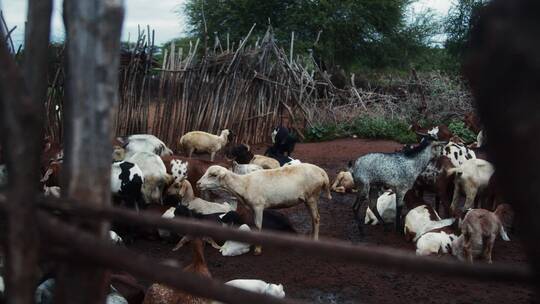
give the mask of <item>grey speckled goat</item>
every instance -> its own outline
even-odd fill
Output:
[[[375,210],[376,197],[373,197],[375,191],[371,191],[372,188],[382,186],[392,189],[396,194],[396,229],[399,229],[404,196],[407,191],[412,188],[414,183],[418,176],[426,167],[430,160],[441,155],[443,144],[439,142],[431,142],[428,140],[423,140],[420,145],[412,149],[393,153],[371,153],[358,158],[349,169],[354,178],[355,184],[358,190],[357,198],[355,203],[353,209],[357,218],[362,202],[368,199],[369,205],[371,210]],[[375,213],[379,221],[383,220]],[[361,226],[359,223],[360,232],[363,233]]]

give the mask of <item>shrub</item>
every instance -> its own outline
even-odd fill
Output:
[[[457,120],[453,120],[449,123],[448,127],[451,132],[455,135],[458,136],[463,139],[466,143],[470,143],[476,141],[476,134],[466,127],[466,126],[463,121]]]
[[[351,122],[345,123],[320,124],[308,129],[306,136],[306,141],[322,141],[352,136],[355,135],[362,138],[379,139],[388,139],[397,141],[403,143],[412,143],[416,141],[416,135],[408,129],[409,125],[403,121],[380,118],[368,117],[360,117]]]

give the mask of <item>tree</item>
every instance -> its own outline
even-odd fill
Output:
[[[468,41],[471,30],[474,25],[477,21],[478,12],[488,3],[488,0],[458,0],[456,4],[451,8],[445,22],[445,31],[447,38],[445,46],[449,53],[459,61],[461,61],[463,55]]]
[[[184,8],[187,17],[191,35],[203,38],[208,35],[211,39],[216,32],[222,39],[228,33],[232,42],[236,43],[245,36],[253,25],[257,24],[252,37],[256,39],[264,34],[270,21],[277,37],[283,46],[290,42],[291,32],[295,31],[295,50],[300,53],[311,49],[329,65],[339,65],[346,67],[358,62],[369,67],[376,67],[392,64],[393,61],[385,60],[386,51],[391,48],[396,56],[396,48],[403,47],[412,48],[425,47],[426,31],[416,31],[420,28],[411,27],[405,19],[406,9],[412,0],[343,0],[339,1],[323,0],[209,0],[188,0]]]

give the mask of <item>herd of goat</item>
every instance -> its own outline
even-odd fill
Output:
[[[410,127],[420,136],[420,142],[392,153],[368,153],[349,163],[348,169],[338,173],[333,184],[323,168],[291,158],[297,140],[286,127],[276,127],[271,135],[272,144],[263,155],[254,154],[247,144],[232,145],[232,132],[226,129],[217,135],[199,131],[188,132],[178,141],[184,156],[175,155],[167,145],[155,136],[146,134],[133,135],[115,139],[112,155],[111,188],[114,204],[141,212],[159,213],[165,218],[185,217],[214,222],[244,230],[257,229],[269,229],[284,232],[296,232],[286,216],[274,210],[304,203],[312,219],[312,238],[318,240],[320,220],[318,205],[321,194],[328,200],[332,199],[331,192],[341,193],[352,192],[357,194],[353,209],[361,235],[365,233],[364,225],[393,224],[407,241],[416,242],[416,255],[437,255],[448,254],[472,263],[475,258],[481,257],[491,264],[493,244],[498,235],[508,242],[506,231],[512,225],[513,215],[511,207],[502,200],[497,188],[495,170],[492,164],[483,158],[481,147],[486,143],[476,121],[468,117],[470,128],[479,134],[475,148],[467,146],[443,125],[424,130],[415,125]],[[111,242],[128,243],[144,235],[176,242],[175,251],[190,241],[193,248],[193,261],[184,269],[210,277],[203,253],[204,241],[226,256],[240,255],[251,251],[251,245],[228,240],[221,244],[207,237],[201,239],[176,235],[166,231],[145,231],[114,224],[110,234]],[[160,284],[153,284],[146,290],[127,274],[111,275],[111,290],[106,303],[212,303]],[[42,190],[46,196],[61,197],[60,184],[64,150],[60,144],[45,140],[42,158]],[[284,286],[257,280],[238,279],[226,284],[278,297],[285,297]],[[36,303],[52,303],[54,276],[47,276],[36,292]],[[0,157],[0,189],[8,185],[8,172]],[[435,205],[427,204],[424,200],[424,192],[435,194]],[[210,154],[210,160],[192,158],[194,154]],[[222,151],[226,160],[215,161],[215,154]],[[253,253],[259,256],[262,252],[261,246],[255,244]],[[461,196],[465,196],[465,203],[461,206]]]

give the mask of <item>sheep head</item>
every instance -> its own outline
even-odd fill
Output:
[[[213,190],[218,189],[222,187],[222,182],[228,172],[226,168],[219,166],[215,165],[209,167],[203,176],[201,177],[197,183],[197,187],[201,190]]]

